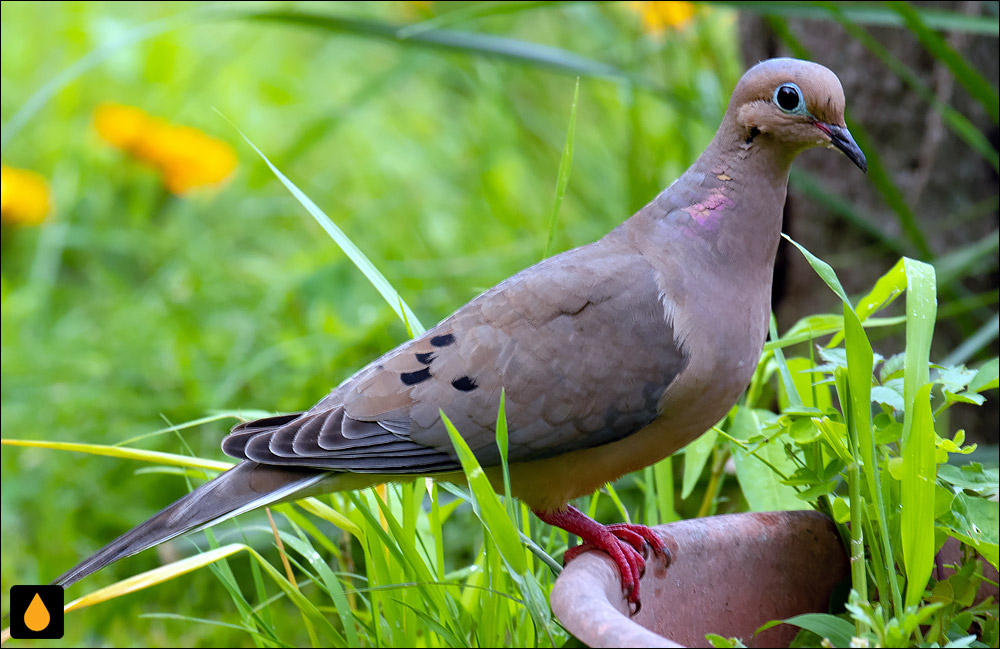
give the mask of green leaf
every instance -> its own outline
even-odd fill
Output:
[[[140,460],[170,466],[189,467],[216,471],[224,471],[233,467],[234,463],[208,460],[200,458],[175,454],[116,446],[63,442],[54,442],[30,440],[2,439],[0,443],[4,445],[55,449],[80,452],[97,455],[128,459]]]
[[[912,422],[902,450],[903,467],[900,488],[900,531],[905,572],[907,577],[906,604],[912,606],[919,603],[933,568],[934,548],[934,511],[927,505],[934,502],[935,481],[936,475],[933,417],[930,402],[931,384],[926,384],[915,394],[915,402],[911,412]]]
[[[244,18],[255,20],[303,26],[394,42],[402,46],[417,46],[462,52],[475,55],[495,57],[581,76],[634,81],[647,85],[621,69],[605,63],[595,61],[563,49],[489,34],[442,29],[419,32],[411,32],[403,39],[399,35],[406,26],[384,22],[349,18],[332,14],[279,10],[256,12],[246,12],[242,14]]]
[[[904,257],[907,280],[906,314],[907,320],[904,380],[905,384],[904,392],[907,409],[904,424],[904,446],[908,439],[914,401],[917,391],[929,382],[929,357],[936,313],[936,285],[934,268],[928,264]]]
[[[205,566],[243,550],[254,551],[242,544],[234,543],[173,562],[125,579],[87,594],[72,601],[63,608],[65,612],[87,607],[159,584]]]
[[[985,15],[970,15],[951,10],[919,7],[917,11],[925,24],[932,29],[973,33],[997,38],[1000,32],[995,16]],[[816,2],[797,0],[785,0],[778,2],[752,1],[718,1],[714,4],[733,6],[738,9],[768,15],[787,17],[797,17],[818,20],[829,19],[829,12]],[[899,14],[888,9],[881,3],[846,3],[841,7],[845,17],[856,23],[877,26],[904,26],[904,20]]]
[[[416,315],[384,276],[368,258],[338,226],[303,192],[274,165],[264,153],[239,129],[233,126],[244,140],[262,159],[279,180],[331,237],[381,295],[406,326],[418,335],[422,335],[425,330]]]
[[[839,281],[832,267],[828,264],[814,255],[787,235],[782,232],[782,236],[799,250],[816,273],[841,299],[845,304],[850,305],[850,301],[845,291]]]
[[[713,428],[684,447],[684,462],[681,498],[684,499],[688,498],[696,485],[713,450],[718,436],[717,430]]]
[[[832,407],[832,399],[829,387],[823,380],[822,373],[816,372],[811,359],[798,357],[787,360],[787,365],[797,391],[801,398],[803,407],[796,410],[791,408],[791,404],[785,395],[783,385],[779,383],[779,402],[782,412],[789,414],[804,414],[810,416],[824,414],[828,408]]]
[[[942,465],[938,468],[938,478],[943,481],[960,489],[965,489],[976,492],[985,497],[994,498],[1000,489],[1000,470],[996,467],[985,468],[982,464],[974,462],[960,467],[948,464]]]
[[[801,407],[803,403],[798,390],[797,386],[793,380],[782,349],[780,348],[773,349],[774,361],[777,367],[780,378],[779,387],[782,394],[790,407]],[[772,341],[778,339],[776,319],[772,311],[769,321],[769,337]]]
[[[767,511],[802,510],[804,503],[797,497],[795,489],[783,483],[784,479],[795,472],[796,465],[786,454],[782,445],[773,441],[759,445],[750,443],[748,451],[733,442],[731,446],[738,481],[752,511],[762,512]],[[739,407],[733,417],[730,433],[737,438],[745,440],[762,435],[763,423],[776,416],[768,411]]]
[[[790,624],[810,631],[821,637],[829,640],[834,647],[849,647],[855,631],[854,625],[847,621],[834,615],[817,613],[810,613],[796,616],[783,620],[778,620],[770,622],[757,629],[758,634],[767,629],[782,623]]]
[[[525,600],[525,604],[539,629],[548,629],[551,618],[548,603],[528,565],[526,556],[522,548],[517,528],[500,502],[488,477],[465,441],[443,411],[439,411],[463,468],[472,496],[473,508],[498,549],[505,565]]]
[[[1000,359],[993,358],[981,366],[974,377],[968,384],[968,388],[978,393],[986,390],[997,389],[1000,384]]]
[[[871,315],[888,307],[906,290],[906,274],[902,257],[893,267],[878,279],[869,293],[859,300],[857,307],[855,311],[859,320],[863,322]],[[828,346],[836,346],[839,342],[839,336],[835,336]]]
[[[304,558],[319,576],[325,589],[333,601],[347,639],[347,646],[355,647],[360,645],[354,621],[354,616],[342,584],[333,571],[314,549],[310,545],[298,538],[289,534],[281,533],[281,537],[286,545],[290,546]]]
[[[901,454],[904,461],[901,483],[901,530],[904,566],[908,581],[906,593],[906,605],[916,605],[921,597],[932,567],[934,543],[933,538],[933,512],[925,504],[933,502],[936,470],[934,457],[935,439],[933,416],[930,403],[929,360],[930,347],[936,315],[936,281],[933,266],[904,257],[907,280],[906,314],[907,318],[904,380],[905,408]]]
[[[716,634],[709,633],[705,635],[705,638],[711,647],[719,649],[738,649],[746,646],[739,640],[741,639],[735,637],[729,638]]]
[[[955,497],[948,512],[939,519],[939,523],[947,530],[948,534],[973,547],[997,569],[1000,556],[1000,510],[994,501],[975,496],[959,493]]]
[[[566,189],[572,165],[576,118],[579,94],[580,80],[577,76],[563,151],[560,159],[553,207],[549,222],[548,233],[543,258],[547,258],[551,253],[559,214]]]
[[[1000,98],[991,83],[972,67],[966,59],[957,52],[938,34],[927,26],[919,12],[908,2],[894,1],[887,5],[902,16],[907,27],[933,56],[947,66],[954,76],[966,89],[986,110],[995,124],[1000,122]]]

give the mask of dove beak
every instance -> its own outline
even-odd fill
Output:
[[[831,145],[840,150],[855,164],[865,173],[867,173],[867,162],[864,154],[855,141],[847,128],[835,125],[817,121],[815,125],[829,137]]]

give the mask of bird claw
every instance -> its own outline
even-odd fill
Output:
[[[604,533],[598,538],[588,539],[576,547],[568,549],[564,554],[564,564],[568,563],[584,552],[595,549],[604,551],[609,555],[618,568],[621,576],[622,590],[628,606],[630,617],[638,614],[641,609],[639,582],[645,574],[650,549],[656,554],[665,554],[669,561],[669,553],[663,540],[649,528],[645,526],[624,523],[603,526]]]
[[[564,565],[568,563],[584,552],[594,549],[601,550],[608,554],[620,573],[622,591],[632,616],[637,615],[641,608],[639,583],[645,572],[650,547],[655,554],[664,554],[669,562],[669,554],[665,542],[652,530],[645,526],[625,523],[602,525],[591,519],[575,508],[569,506],[564,510],[536,512],[540,519],[579,536],[582,541],[581,545],[568,549],[564,554]]]

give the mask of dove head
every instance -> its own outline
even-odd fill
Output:
[[[812,62],[787,58],[777,58],[760,62],[745,73],[734,90],[726,115],[748,144],[760,137],[760,146],[780,147],[792,157],[805,149],[817,146],[839,149],[863,171],[868,171],[865,157],[848,130],[844,118],[845,101],[842,86],[837,76],[824,66]]]

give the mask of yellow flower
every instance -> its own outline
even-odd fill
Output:
[[[137,108],[115,104],[102,104],[95,112],[95,128],[102,139],[139,160],[158,169],[168,190],[175,194],[182,194],[198,187],[220,183],[230,176],[237,164],[236,154],[228,144],[192,127],[173,125],[161,118],[154,117]]]
[[[164,124],[151,128],[142,142],[140,157],[159,167],[167,187],[172,193],[181,194],[197,187],[219,183],[226,179],[236,167],[237,157],[229,145],[194,128]]]
[[[16,225],[39,225],[51,210],[51,200],[48,186],[43,176],[35,172],[1,165],[0,170],[0,219],[4,223]]]
[[[405,10],[405,13],[411,16],[425,17],[433,15],[433,6],[434,2],[431,0],[407,0],[402,4]]]
[[[645,32],[658,35],[667,29],[680,30],[690,23],[695,13],[695,6],[693,2],[673,1],[631,1],[626,4],[640,16]]]
[[[112,103],[101,103],[95,111],[94,126],[100,137],[116,148],[132,152],[153,120],[146,112],[138,108]]]

